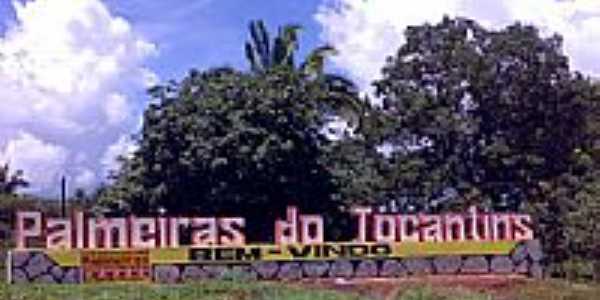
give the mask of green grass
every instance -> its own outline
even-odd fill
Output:
[[[396,298],[399,300],[489,300],[493,299],[491,295],[486,295],[478,293],[470,292],[458,289],[459,290],[445,291],[438,291],[431,287],[419,287],[421,288],[416,288],[406,291]]]
[[[301,285],[270,282],[216,281],[207,281],[203,283],[171,285],[141,284],[96,284],[74,285],[12,285],[0,284],[0,300],[7,300],[193,300],[377,300],[381,299],[390,300],[596,300],[600,299],[600,285],[578,284],[552,280],[552,281],[529,282],[486,291],[469,289],[458,286],[439,287],[425,284],[412,283],[408,285],[398,283],[396,292],[384,297],[380,295],[348,289],[344,292],[332,290],[327,290],[323,287],[315,287],[305,284]]]
[[[0,285],[0,299],[5,300],[119,300],[232,300],[326,300],[356,300],[365,299],[353,294],[322,290],[306,289],[274,283],[268,283],[252,282],[248,283],[230,282],[210,281],[198,284],[172,285],[128,284],[93,285],[16,285],[12,286]]]

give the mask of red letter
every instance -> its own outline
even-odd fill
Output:
[[[514,223],[514,240],[519,241],[532,240],[534,237],[534,232],[530,226],[531,222],[531,215],[513,215]]]
[[[46,247],[49,249],[68,249],[72,247],[72,228],[70,220],[62,219],[51,219],[53,218],[47,220],[47,224],[46,227],[48,231],[46,241]]]
[[[297,216],[297,211],[296,207],[287,207],[287,221],[283,220],[276,220],[275,227],[275,240],[276,244],[291,244],[298,243]]]
[[[381,243],[392,243],[396,241],[396,223],[395,216],[391,215],[380,215],[378,214],[374,216],[374,238],[376,242]]]
[[[366,242],[367,240],[367,223],[366,218],[367,220],[367,215],[372,213],[372,209],[367,207],[356,207],[352,208],[351,213],[355,215],[358,215],[359,219],[358,230],[358,235],[356,239],[356,241],[361,242]]]
[[[23,249],[27,248],[27,238],[36,237],[40,237],[42,233],[42,216],[40,212],[17,212],[16,237],[17,243],[16,245],[17,249]],[[26,225],[27,221],[31,221],[34,223],[30,226]]]
[[[245,220],[242,218],[223,218],[219,220],[220,228],[230,236],[224,235],[220,236],[220,243],[224,245],[243,245],[245,242],[245,235],[239,230],[235,227],[242,228],[245,226]]]
[[[301,231],[301,244],[319,244],[323,243],[324,237],[323,220],[321,216],[317,215],[300,215]],[[315,228],[314,229],[314,236],[311,232],[311,227]]]

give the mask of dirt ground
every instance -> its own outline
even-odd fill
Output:
[[[395,279],[353,279],[343,280],[339,279],[309,280],[304,280],[299,284],[309,287],[318,287],[356,293],[377,299],[396,299],[405,290],[416,287],[430,286],[435,288],[436,291],[466,291],[490,294],[497,300],[510,300],[515,299],[515,291],[534,281],[522,276],[499,276],[495,275],[461,276],[444,276],[436,275],[434,276],[419,276]]]

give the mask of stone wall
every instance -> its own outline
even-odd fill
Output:
[[[62,267],[57,264],[43,252],[39,251],[29,251],[27,252],[20,251],[11,253],[11,268],[10,277],[11,283],[80,283],[82,279],[80,268],[76,267]]]
[[[362,260],[310,261],[302,262],[259,262],[248,265],[162,265],[154,266],[153,271],[154,281],[161,283],[173,283],[200,280],[208,278],[223,278],[238,277],[271,280],[294,280],[302,278],[332,278],[397,277],[434,274],[445,275],[463,275],[496,274],[500,275],[517,274],[535,278],[544,278],[542,247],[537,241],[532,241],[516,247],[509,256],[441,256],[429,258],[417,258]]]
[[[423,257],[347,260],[319,261],[299,261],[287,262],[265,261],[248,264],[229,264],[225,265],[213,264],[200,265],[196,264],[156,265],[152,267],[153,281],[160,283],[172,283],[194,281],[210,278],[234,278],[276,280],[293,280],[301,278],[326,278],[397,277],[430,274],[450,275],[457,274],[519,274],[535,278],[544,278],[544,256],[539,241],[534,240],[520,244],[508,255],[476,255]],[[11,270],[13,283],[37,282],[42,283],[82,283],[81,268],[60,267],[42,252],[13,252],[12,257]]]

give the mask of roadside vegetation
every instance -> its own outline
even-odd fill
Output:
[[[353,286],[346,285],[334,286],[318,286],[313,287],[309,284],[264,282],[210,281],[178,285],[125,284],[79,285],[10,285],[0,284],[0,299],[7,300],[147,300],[291,300],[454,300],[595,300],[600,294],[600,285],[572,284],[561,281],[526,282],[511,285],[485,286],[452,284],[453,286],[428,284],[425,279],[419,283],[388,282],[386,286],[381,283],[360,284]]]

